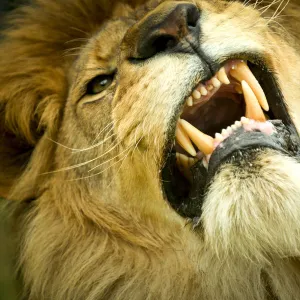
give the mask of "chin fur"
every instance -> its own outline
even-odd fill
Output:
[[[299,228],[300,212],[300,164],[294,159],[270,150],[266,150],[256,155],[251,164],[248,160],[243,166],[232,163],[228,163],[223,166],[215,177],[209,189],[203,208],[202,220],[207,241],[220,255],[236,255],[257,262],[269,263],[271,258],[280,258],[288,256],[296,256],[300,254],[300,232]]]

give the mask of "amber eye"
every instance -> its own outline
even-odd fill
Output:
[[[113,80],[114,76],[113,74],[109,75],[100,75],[94,78],[88,83],[86,93],[88,95],[92,95],[99,94],[110,86]]]

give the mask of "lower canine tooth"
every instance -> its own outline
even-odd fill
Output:
[[[179,122],[178,122],[176,130],[176,139],[180,146],[191,155],[194,156],[196,156],[196,152],[194,146],[193,146],[189,137],[183,129]]]
[[[205,154],[210,154],[213,152],[214,148],[213,138],[203,133],[196,128],[188,122],[180,118],[179,122],[182,127],[189,137],[194,143],[198,148],[201,151]]]
[[[179,169],[184,176],[189,180],[191,180],[190,163],[189,158],[183,154],[177,153],[176,152],[177,164],[179,168]]]
[[[189,158],[189,167],[191,167],[195,164],[197,160],[192,158]]]
[[[189,169],[189,159],[186,155],[180,154],[182,164],[185,169]]]

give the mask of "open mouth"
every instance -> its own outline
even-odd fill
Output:
[[[186,100],[181,114],[176,126],[175,143],[163,171],[164,188],[169,202],[181,215],[192,218],[201,214],[201,209],[206,189],[214,175],[222,164],[235,157],[236,152],[245,152],[260,148],[272,148],[293,155],[298,151],[295,142],[297,133],[288,113],[281,93],[272,74],[267,69],[243,60],[230,60],[210,79],[203,83],[199,83]]]

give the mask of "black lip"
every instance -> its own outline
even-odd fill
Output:
[[[233,134],[219,145],[212,154],[209,163],[207,181],[209,183],[222,164],[230,160],[235,159],[237,160],[242,158],[243,154],[249,150],[266,148],[278,151],[285,155],[297,155],[298,151],[299,137],[291,132],[288,127],[285,126],[281,120],[272,120],[271,122],[276,130],[273,134],[267,135],[259,131],[245,131],[243,127],[238,128]],[[298,143],[290,142],[298,140]]]

